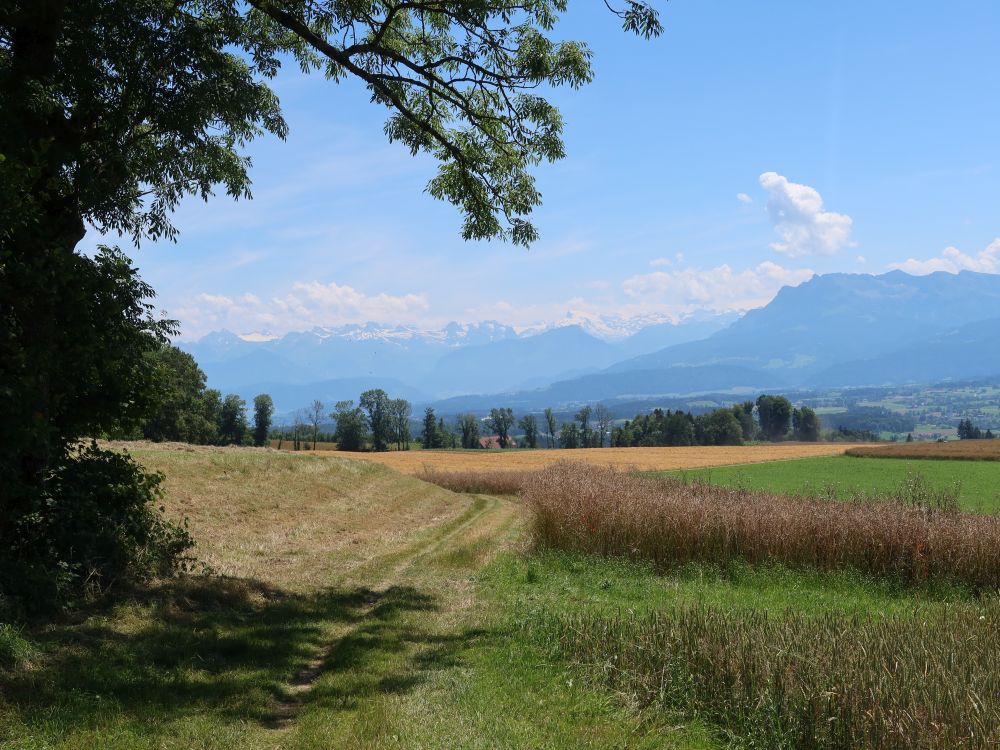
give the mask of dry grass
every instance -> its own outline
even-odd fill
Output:
[[[584,449],[568,450],[558,449],[495,451],[475,451],[419,450],[378,453],[361,453],[343,452],[336,455],[385,464],[402,473],[417,475],[425,471],[466,471],[539,470],[561,461],[579,462],[592,465],[643,470],[677,470],[834,455],[839,455],[855,444],[835,443],[789,443],[763,445]]]
[[[941,609],[915,618],[907,616],[859,618],[837,613],[812,618],[790,613],[776,617],[763,612],[686,608],[643,616],[628,614],[611,619],[592,615],[550,616],[545,624],[531,626],[555,654],[584,666],[590,676],[639,704],[701,716],[738,735],[748,746],[776,748],[907,750],[912,749],[997,748],[1000,744],[1000,610],[994,601],[981,608]]]
[[[300,447],[304,450],[329,451],[337,451],[337,444],[333,442],[319,441],[314,445],[311,438],[300,438]],[[283,439],[273,439],[269,441],[269,447],[282,450],[293,450],[294,441],[290,439],[285,438]]]
[[[855,446],[845,452],[849,455],[861,457],[880,458],[961,460],[1000,461],[1000,440],[963,440],[957,441],[900,443],[882,446]]]
[[[423,481],[445,488],[453,492],[507,496],[519,495],[523,487],[534,475],[536,471],[496,470],[474,470],[448,471],[427,465],[416,476]]]
[[[647,560],[664,569],[692,562],[726,563],[740,559],[752,564],[779,563],[794,567],[830,570],[852,569],[913,584],[928,579],[944,579],[976,588],[1000,588],[1000,517],[955,511],[953,497],[935,494],[917,483],[896,497],[878,501],[862,498],[845,502],[824,498],[794,498],[746,490],[646,477],[607,468],[581,466],[566,463],[535,473],[521,488],[521,496],[534,511],[535,538],[540,547]]]
[[[172,518],[188,517],[198,559],[220,574],[262,581],[285,589],[302,592],[329,585],[332,576],[341,576],[374,558],[406,545],[408,541],[459,516],[468,506],[467,500],[371,463],[275,451],[264,448],[200,447],[176,444],[126,443],[111,445],[127,449],[147,468],[166,473],[166,511]]]

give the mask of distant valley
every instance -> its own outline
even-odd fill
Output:
[[[379,387],[419,404],[432,403],[445,413],[483,410],[500,403],[524,410],[568,407],[575,403],[629,401],[712,392],[752,393],[763,390],[813,389],[907,384],[987,377],[1000,374],[1000,276],[969,272],[915,276],[895,271],[881,275],[833,274],[817,276],[796,287],[784,287],[768,305],[744,314],[703,314],[679,321],[601,319],[578,316],[541,330],[518,331],[500,323],[451,324],[433,332],[375,324],[317,329],[274,337],[216,332],[181,347],[193,354],[207,374],[210,386],[248,398],[261,391],[272,394],[279,412],[291,412],[318,398],[326,402],[355,397],[364,388]]]

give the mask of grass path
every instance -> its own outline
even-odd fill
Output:
[[[377,609],[381,603],[391,600],[395,595],[401,579],[410,568],[464,533],[468,533],[479,524],[489,523],[488,515],[499,513],[508,518],[514,518],[512,507],[495,498],[477,497],[467,510],[451,522],[432,529],[425,539],[418,540],[405,549],[376,558],[368,563],[369,570],[383,569],[381,580],[369,588],[365,586],[365,595],[352,623],[339,629],[334,641],[320,648],[317,653],[294,677],[288,687],[288,696],[277,703],[273,725],[275,729],[288,729],[308,700],[310,690],[325,673],[337,668],[335,657],[371,621],[377,618]],[[362,580],[371,576],[369,572]],[[356,572],[352,577],[358,579]]]

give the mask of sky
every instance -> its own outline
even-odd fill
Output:
[[[880,273],[897,268],[913,273],[968,270],[1000,273],[1000,72],[996,54],[1000,2],[722,2],[718,0],[656,0],[666,32],[650,42],[625,33],[601,2],[575,2],[553,35],[586,41],[594,52],[595,81],[582,89],[551,92],[565,119],[566,159],[535,170],[544,203],[533,216],[542,238],[530,248],[460,239],[460,214],[424,192],[436,164],[384,139],[384,113],[355,82],[336,84],[288,66],[273,83],[292,131],[286,141],[266,137],[251,143],[253,199],[236,202],[222,194],[207,203],[187,199],[174,217],[179,240],[145,244],[129,251],[157,295],[157,306],[181,323],[182,340],[220,329],[274,333],[368,321],[431,328],[450,322],[493,320],[520,327],[551,324],[570,314],[676,320],[696,312],[743,310],[766,304],[783,285],[800,283],[818,272]],[[128,248],[129,239],[104,238]]]

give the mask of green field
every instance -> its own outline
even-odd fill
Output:
[[[788,494],[822,495],[834,491],[838,497],[847,497],[859,491],[883,493],[894,490],[911,477],[919,475],[934,489],[958,488],[962,508],[982,512],[997,512],[1000,508],[1000,465],[988,462],[856,458],[848,455],[790,460],[664,473],[671,476],[682,476],[691,481],[704,481],[727,486],[739,486]]]

